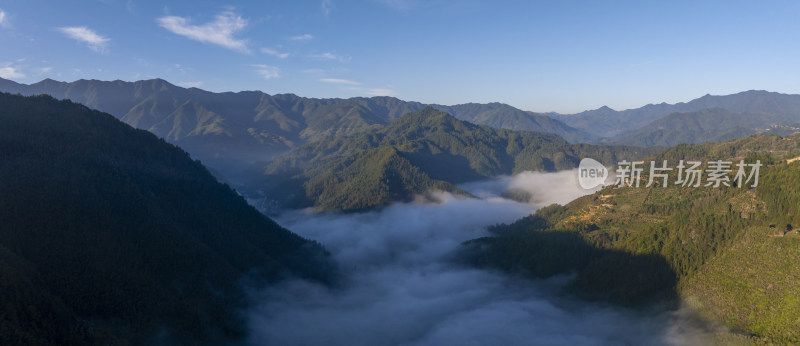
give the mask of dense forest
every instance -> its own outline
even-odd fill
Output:
[[[184,88],[160,79],[143,80],[134,82],[89,80],[63,82],[47,79],[28,85],[0,78],[0,92],[19,93],[26,95],[48,94],[58,99],[68,99],[107,113],[136,128],[147,130],[186,150],[214,169],[234,177],[243,164],[268,159],[308,142],[358,133],[386,125],[404,114],[422,109],[425,104],[385,96],[324,99],[302,97],[292,94],[269,95],[259,91],[252,91],[216,93],[194,88]],[[438,109],[446,111],[462,120],[502,128],[553,133],[574,142],[585,142],[591,137],[548,116],[524,111],[504,104],[479,104],[472,103],[452,106],[432,105]]]
[[[304,145],[272,161],[256,166],[244,192],[254,198],[263,199],[278,207],[305,207],[312,206],[325,210],[361,210],[384,205],[398,201],[410,201],[418,194],[425,194],[431,187],[461,194],[454,184],[529,171],[543,171],[548,172],[576,168],[582,157],[592,157],[610,165],[624,158],[633,159],[660,151],[660,148],[645,148],[572,144],[552,134],[498,129],[467,123],[431,107],[427,107],[417,112],[408,113],[384,127],[350,136],[343,136]],[[348,201],[342,205],[340,195],[348,194]],[[375,191],[394,191],[398,193],[380,193],[375,197]],[[403,173],[392,167],[404,166]],[[387,160],[386,155],[392,155],[395,159]]]
[[[623,187],[611,186],[562,206],[555,205],[540,209],[535,214],[508,225],[497,225],[490,229],[496,236],[466,242],[465,257],[473,265],[494,267],[536,277],[543,277],[575,271],[578,275],[568,288],[575,294],[588,298],[634,306],[663,301],[675,303],[681,298],[705,317],[760,342],[800,343],[800,288],[800,237],[794,229],[800,222],[800,164],[786,160],[800,156],[800,135],[785,137],[760,135],[714,144],[676,146],[646,160],[677,162],[681,159],[712,160],[722,159],[743,160],[747,163],[762,162],[758,187],[686,187],[672,184],[667,187]],[[647,179],[649,172],[645,171],[642,179]]]
[[[0,93],[0,219],[0,339],[4,345],[139,344],[169,343],[218,344],[241,341],[247,331],[238,310],[246,303],[241,284],[262,285],[286,275],[296,275],[323,282],[332,282],[335,272],[323,248],[288,231],[253,209],[228,186],[218,183],[204,167],[180,149],[143,130],[136,130],[108,115],[68,101],[58,101],[48,96],[24,97]]]

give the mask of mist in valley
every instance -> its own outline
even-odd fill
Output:
[[[511,222],[551,203],[564,203],[591,192],[579,188],[574,170],[556,173],[526,173],[461,186],[481,199],[456,197],[446,193],[435,194],[436,203],[418,202],[392,205],[377,211],[355,214],[316,214],[305,211],[285,212],[277,219],[280,224],[305,237],[322,243],[331,253],[343,273],[344,283],[332,288],[301,280],[288,280],[253,294],[254,303],[248,314],[252,344],[401,345],[514,345],[545,344],[549,345],[690,344],[702,343],[703,331],[678,312],[649,313],[579,301],[566,297],[560,289],[572,278],[563,276],[542,280],[527,280],[495,271],[466,267],[453,260],[454,253],[463,241],[489,235],[485,226]],[[525,190],[532,203],[523,203],[501,197],[509,189]]]

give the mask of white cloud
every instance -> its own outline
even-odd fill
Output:
[[[333,6],[331,0],[322,0],[321,4],[321,8],[323,12],[326,16],[329,15],[330,12]]]
[[[179,82],[178,85],[182,87],[189,88],[197,88],[201,87],[204,83],[201,81],[185,81],[183,82]]]
[[[52,71],[52,68],[50,67],[41,67],[43,68],[39,68],[36,70],[38,75],[42,75],[48,73]]]
[[[490,235],[486,226],[513,221],[530,214],[537,206],[514,202],[496,195],[484,199],[458,198],[445,193],[432,193],[439,204],[397,203],[377,211],[346,214],[287,212],[277,218],[278,223],[306,238],[318,241],[330,251],[330,258],[337,264],[344,283],[333,288],[297,279],[288,279],[255,294],[247,312],[251,329],[249,344],[436,345],[492,344],[514,345],[637,344],[701,344],[707,334],[718,332],[695,325],[686,315],[627,309],[576,300],[559,292],[575,276],[558,276],[545,280],[528,280],[518,275],[506,275],[499,271],[474,268],[452,260],[464,248],[461,244],[467,240]],[[582,190],[576,185],[574,172],[559,172],[556,179],[540,173],[536,178],[543,178],[535,194],[550,194],[550,190]],[[308,326],[324,326],[313,333],[307,333]],[[554,201],[543,199],[540,207]],[[335,326],[327,328],[334,319]]]
[[[314,54],[310,56],[312,59],[319,60],[335,61],[344,62],[348,62],[352,59],[349,57],[345,57],[328,52],[324,52],[326,53],[318,54]]]
[[[262,48],[261,51],[264,54],[271,55],[277,57],[281,59],[285,59],[289,57],[290,53],[282,53],[270,48]]]
[[[359,86],[349,87],[345,88],[345,89],[356,92],[360,94],[372,96],[391,96],[395,95],[395,90],[388,88],[367,88]]]
[[[395,93],[395,91],[391,89],[387,88],[370,88],[365,90],[364,89],[364,93],[372,96],[393,96]]]
[[[289,37],[289,40],[300,41],[305,41],[310,40],[314,38],[314,36],[310,34],[305,34],[301,35]]]
[[[245,53],[249,53],[246,40],[238,39],[234,37],[235,33],[245,28],[248,22],[240,16],[230,11],[226,11],[217,15],[214,21],[206,23],[202,25],[192,25],[187,18],[176,16],[168,16],[162,17],[157,20],[160,26],[174,33],[197,41],[215,44],[233,50]]]
[[[352,80],[347,79],[329,78],[323,78],[318,80],[325,83],[337,84],[341,85],[342,89],[352,91],[360,94],[372,96],[391,96],[395,95],[395,91],[390,88],[371,88],[362,86],[362,83]]]
[[[185,67],[180,64],[174,64],[173,67],[168,68],[167,71],[167,72],[171,72],[175,71],[183,75],[184,75],[187,73],[187,69],[189,69]]]
[[[11,65],[11,63],[6,63],[4,64],[0,64],[0,78],[10,79],[17,78],[24,78],[27,76],[21,72],[19,68]]]
[[[61,32],[67,35],[67,36],[80,42],[86,43],[90,49],[94,50],[95,52],[102,53],[106,52],[106,45],[111,40],[96,33],[87,27],[83,26],[84,27],[64,27],[58,28]]]
[[[337,84],[355,85],[359,85],[361,84],[357,82],[352,80],[343,79],[329,78],[320,79],[321,82]]]
[[[256,72],[267,80],[280,77],[280,69],[277,67],[261,64],[253,65],[251,66],[256,67]]]
[[[0,27],[7,27],[8,25],[8,21],[6,12],[4,10],[0,9]]]

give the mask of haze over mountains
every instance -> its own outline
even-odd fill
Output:
[[[113,0],[71,1],[0,1],[0,258],[0,346],[171,345],[445,346],[800,345],[800,43],[800,1],[653,1],[605,2],[449,0],[171,1]]]
[[[0,78],[0,90],[28,95],[47,94],[60,99],[69,99],[111,114],[133,127],[147,130],[184,149],[208,166],[220,178],[233,184],[254,203],[268,210],[276,208],[317,206],[323,209],[356,210],[384,205],[396,201],[408,201],[431,188],[459,193],[454,184],[527,170],[550,171],[574,168],[583,156],[591,156],[610,164],[621,157],[636,158],[652,153],[654,149],[634,149],[620,145],[647,147],[725,140],[760,133],[790,134],[800,130],[800,107],[800,95],[787,95],[762,91],[749,91],[727,96],[704,96],[686,103],[649,105],[636,109],[616,111],[607,107],[571,115],[532,113],[499,103],[480,104],[472,103],[452,106],[430,105],[387,97],[336,99],[305,98],[290,94],[269,95],[258,91],[214,93],[195,88],[182,88],[160,79],[133,82],[84,80],[67,83],[47,79],[29,86]],[[592,143],[616,145],[613,149],[573,143]]]
[[[49,79],[30,85],[21,84],[0,78],[0,91],[27,95],[48,94],[60,99],[69,99],[111,114],[134,127],[148,130],[184,148],[203,161],[266,160],[308,142],[361,132],[365,130],[384,126],[406,113],[421,110],[426,104],[389,97],[337,99],[316,99],[287,94],[270,95],[257,91],[214,93],[195,88],[182,88],[160,79],[133,82],[84,80],[60,82]],[[727,139],[765,132],[778,126],[781,135],[796,132],[800,121],[800,96],[752,90],[725,96],[707,95],[685,103],[669,104],[650,104],[640,108],[618,111],[605,107],[574,114],[540,113],[524,111],[502,103],[477,104],[472,103],[450,106],[430,105],[455,117],[476,124],[505,129],[553,133],[572,143],[603,143],[644,146],[702,142]],[[709,112],[718,113],[712,117],[720,121],[705,121]]]
[[[268,95],[258,91],[214,93],[194,88],[181,88],[160,79],[134,82],[83,80],[67,83],[47,79],[35,84],[24,85],[0,78],[0,91],[26,95],[47,94],[60,99],[69,99],[108,113],[137,128],[148,130],[184,148],[204,161],[237,158],[255,161],[267,159],[310,141],[350,134],[386,125],[403,114],[425,108],[425,104],[404,101],[390,97],[338,99],[311,99],[290,94]],[[571,140],[586,140],[589,136],[547,116],[525,112],[503,104],[465,104],[453,106],[434,106],[450,113],[455,117],[481,124],[512,129],[554,133]]]
[[[360,330],[384,313],[372,303],[388,301],[410,320],[423,319],[442,328],[377,326],[378,330],[398,330],[391,340],[425,344],[427,340],[465,340],[463,322],[473,321],[469,332],[491,339],[511,324],[516,330],[541,320],[542,313],[558,316],[558,328],[538,331],[529,336],[580,334],[594,339],[620,340],[607,330],[626,321],[643,321],[623,339],[635,343],[659,343],[671,337],[672,325],[688,323],[685,318],[645,313],[644,320],[619,305],[648,309],[665,301],[670,308],[685,300],[707,319],[748,335],[728,338],[797,343],[797,301],[784,299],[798,294],[800,247],[796,232],[775,237],[775,224],[788,231],[799,222],[797,186],[800,136],[757,135],[725,142],[663,148],[572,144],[554,134],[493,128],[458,119],[431,106],[355,130],[342,126],[342,133],[324,133],[270,160],[256,163],[238,179],[237,191],[257,202],[276,205],[285,221],[326,242],[345,273],[338,272],[323,248],[284,229],[262,215],[183,152],[150,133],[134,129],[111,116],[68,101],[1,94],[0,183],[0,267],[4,315],[0,316],[0,337],[15,344],[107,344],[118,340],[139,343],[216,343],[248,337],[243,318],[259,344],[280,340],[350,340],[340,329],[322,330],[320,335],[307,337],[297,321],[342,317],[342,330]],[[554,180],[529,171],[562,171],[575,167],[582,156],[612,163],[622,158],[662,160],[697,159],[760,160],[764,165],[758,189],[669,187],[607,188],[563,206],[547,206],[532,216],[523,216],[575,188],[573,171]],[[654,142],[671,138],[665,130],[699,138],[712,129],[725,136],[779,117],[775,106],[772,113],[733,112],[720,107],[667,115],[644,127],[664,135],[645,137]],[[268,288],[245,317],[236,311],[248,307],[240,281],[265,283],[290,277],[290,281]],[[472,287],[483,293],[468,299],[452,299],[452,287]],[[482,315],[488,311],[512,312],[528,306],[513,322]],[[533,276],[531,287],[509,279],[494,268]],[[417,299],[406,299],[410,293],[446,303],[446,308],[434,311]],[[577,273],[544,290],[537,278]],[[325,119],[367,119],[370,113],[347,112]],[[441,289],[420,291],[414,282],[430,283],[433,274]],[[593,328],[609,312],[618,319],[606,328]],[[606,309],[585,301],[569,302],[575,297],[614,304]],[[381,340],[381,332],[353,342],[371,344]],[[509,181],[528,180],[535,188],[515,187]],[[309,207],[346,213],[284,210]],[[191,150],[211,149],[229,142],[218,141]],[[707,326],[691,324],[690,335],[697,327],[706,339]],[[740,263],[743,256],[757,264],[758,274],[749,270],[754,264]],[[156,94],[175,95],[163,84]],[[215,136],[198,132],[198,143]],[[437,210],[443,214],[427,220],[423,216]],[[342,275],[343,287],[328,286]],[[485,197],[479,185],[493,186]],[[523,217],[508,225],[485,227]],[[727,128],[721,118],[739,124]],[[786,109],[783,120],[791,120],[792,112]],[[793,131],[788,125],[769,130]],[[570,315],[583,322],[571,326]],[[738,282],[755,283],[753,287],[741,287]]]
[[[548,114],[579,130],[589,131],[596,136],[609,139],[613,142],[635,145],[648,145],[644,142],[636,143],[641,139],[623,140],[629,135],[650,125],[654,127],[651,131],[659,130],[654,122],[674,114],[681,113],[684,120],[672,123],[679,127],[669,130],[676,134],[682,131],[682,122],[689,123],[700,121],[706,116],[704,110],[722,109],[734,114],[721,114],[716,117],[718,124],[710,129],[717,130],[721,128],[730,129],[738,127],[748,130],[751,134],[768,129],[774,124],[792,125],[800,122],[800,95],[789,95],[766,91],[750,90],[731,95],[719,96],[707,95],[685,103],[669,104],[649,104],[640,108],[618,111],[605,106],[598,109],[569,115],[553,113]],[[673,145],[682,143],[683,137],[665,141],[663,145]],[[713,139],[684,140],[687,143],[701,143]],[[752,122],[749,116],[758,116],[761,122]],[[706,126],[698,129],[705,130]]]

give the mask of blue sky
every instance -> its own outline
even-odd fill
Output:
[[[800,94],[800,2],[792,1],[549,1],[341,0],[224,2],[196,0],[167,3],[134,0],[26,1],[0,1],[0,77],[30,84],[45,78],[68,81],[80,79],[127,80],[163,78],[175,84],[217,91],[261,90],[268,93],[292,93],[309,97],[342,97],[384,95],[428,103],[504,102],[525,110],[575,112],[607,105],[616,109],[634,108],[650,103],[687,101],[705,94],[728,94],[751,89]]]

